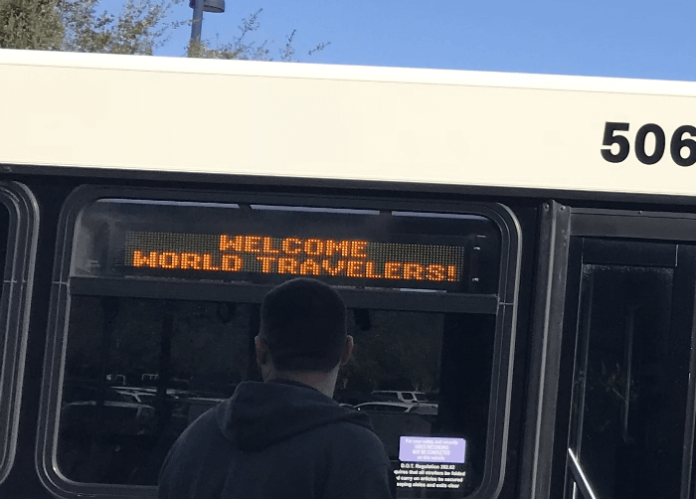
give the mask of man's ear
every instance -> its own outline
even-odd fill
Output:
[[[354,340],[351,335],[347,335],[345,343],[341,357],[340,365],[344,365],[348,362],[351,357],[354,346]]]
[[[267,343],[264,339],[257,335],[254,339],[257,365],[261,367],[268,362],[269,351]]]

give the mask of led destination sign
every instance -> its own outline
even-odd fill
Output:
[[[259,234],[188,234],[132,231],[126,233],[124,263],[125,267],[145,272],[151,269],[208,273],[241,273],[310,276],[349,279],[363,279],[394,282],[401,281],[432,283],[456,283],[461,281],[465,250],[462,246],[393,243],[353,239],[332,239],[297,237],[276,237]]]

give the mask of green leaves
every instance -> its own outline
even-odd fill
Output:
[[[59,0],[0,0],[0,47],[5,48],[45,50],[55,50],[60,49],[64,35],[64,30],[56,6]]]
[[[167,21],[172,9],[183,5],[185,0],[127,0],[118,14],[100,9],[101,0],[0,0],[0,48],[73,51],[78,52],[151,55],[157,49],[167,43],[176,29],[190,25],[190,21]],[[274,60],[268,40],[260,42],[249,40],[250,34],[260,27],[260,15],[263,8],[242,19],[236,34],[226,35],[227,42],[222,42],[219,33],[211,40],[190,44],[187,48],[187,57],[252,60]],[[277,59],[283,61],[295,61],[294,37],[297,32],[293,30],[285,39],[284,45],[278,49]],[[329,42],[319,44],[309,51],[310,55],[327,47]]]
[[[118,16],[106,11],[96,13],[101,0],[59,0],[58,9],[66,30],[66,34],[63,49],[69,51],[126,54],[152,55],[154,50],[167,42],[173,30],[187,23],[184,22],[166,22],[165,20],[173,6],[181,4],[182,0],[165,1],[149,0],[127,0]]]

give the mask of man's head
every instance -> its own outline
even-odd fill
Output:
[[[329,286],[316,280],[304,278],[289,280],[273,289],[265,296],[261,309],[261,319],[260,332],[256,342],[257,358],[263,370],[271,360],[272,368],[275,372],[304,372],[329,373],[348,360],[352,347],[352,338],[346,334],[346,308],[339,294]]]

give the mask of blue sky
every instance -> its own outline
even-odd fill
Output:
[[[519,72],[683,80],[696,81],[696,1],[598,0],[453,0],[449,1],[383,0],[227,0],[227,11],[222,14],[204,13],[203,38],[212,38],[218,33],[223,42],[235,34],[242,18],[263,7],[260,29],[254,33],[253,39],[274,41],[271,50],[276,57],[286,35],[296,29],[296,58],[302,62]],[[156,51],[156,55],[183,56],[191,28],[185,25],[178,30],[167,44]],[[172,19],[190,20],[192,12],[187,1],[173,8]],[[320,42],[332,43],[323,51],[309,56],[306,51]]]

